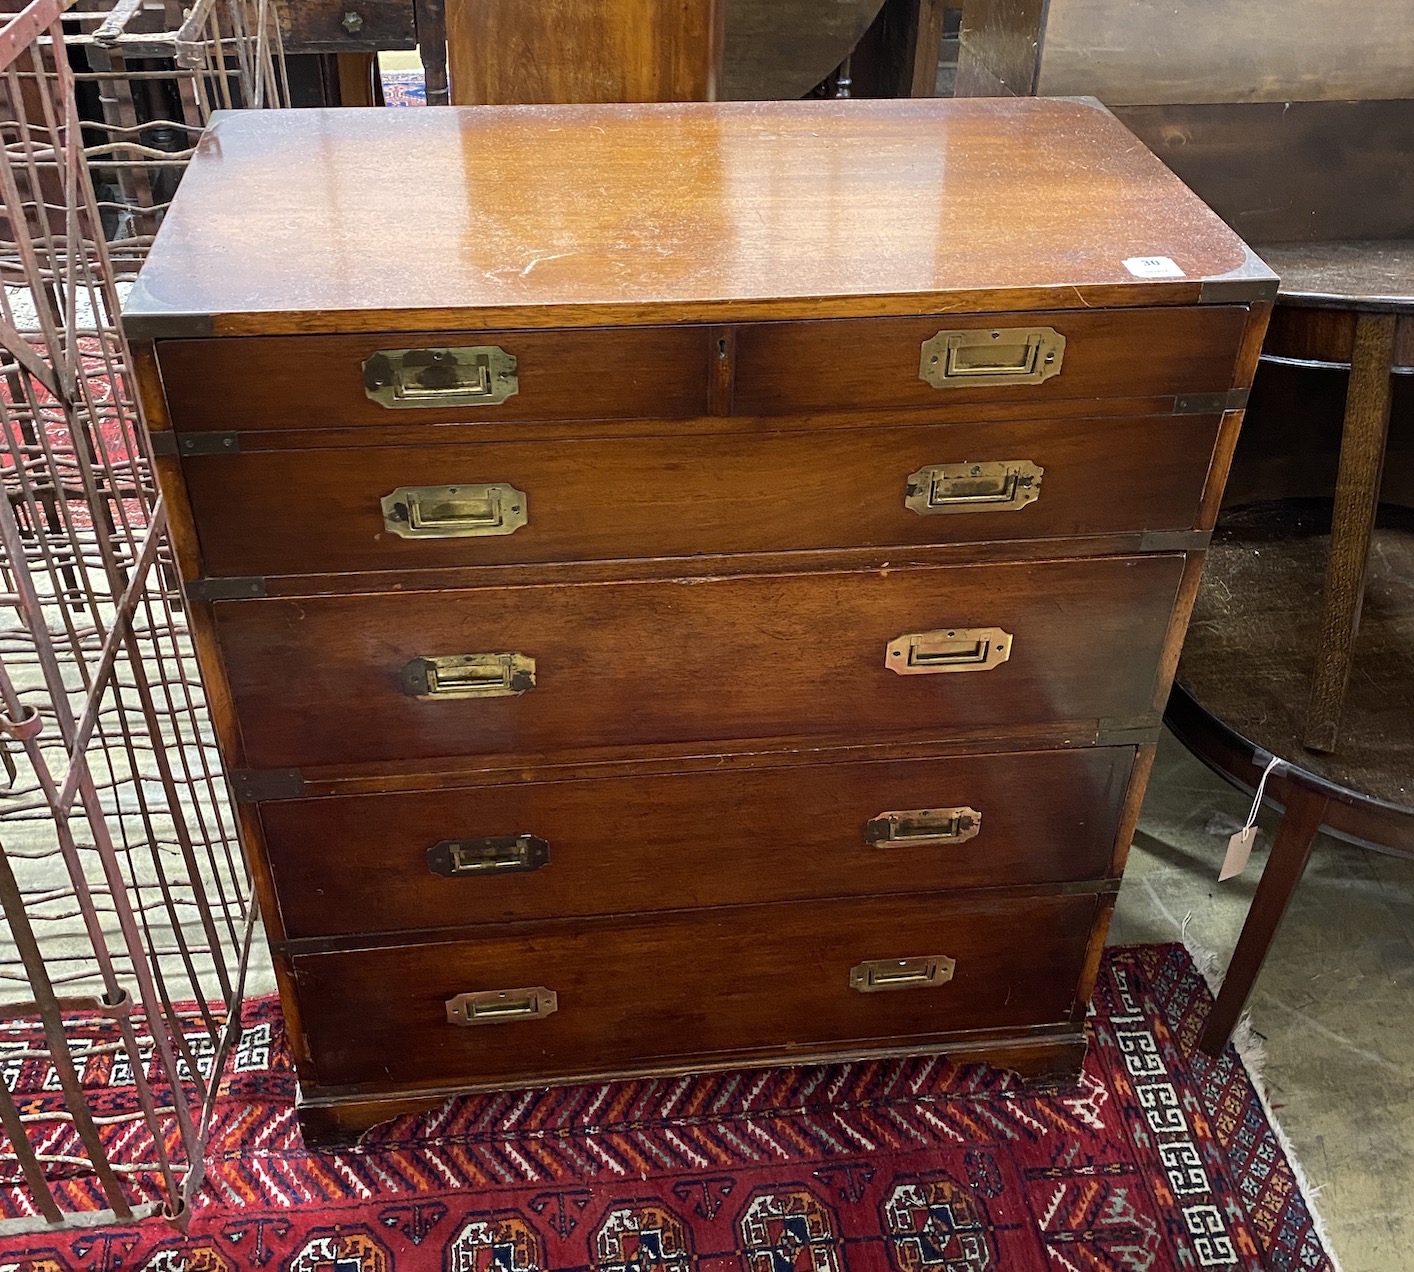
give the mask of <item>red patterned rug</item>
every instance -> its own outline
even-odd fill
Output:
[[[231,1272],[531,1272],[540,1268],[584,1272],[924,1272],[1182,1272],[1212,1268],[1275,1272],[1332,1269],[1292,1168],[1235,1053],[1213,1062],[1195,1050],[1211,997],[1182,946],[1164,945],[1108,950],[1091,1019],[1092,1045],[1079,1086],[1024,1089],[997,1071],[919,1059],[746,1072],[470,1097],[372,1131],[359,1151],[323,1157],[304,1152],[292,1111],[293,1083],[276,1003],[262,999],[247,1005],[243,1040],[218,1102],[205,1187],[184,1238],[163,1222],[0,1240],[0,1265],[23,1272]],[[111,1054],[95,1054],[84,1077],[97,1105],[116,1110],[132,1105],[131,1080]],[[33,1061],[4,1062],[2,1048],[24,1040],[0,1035],[0,1063],[22,1109],[58,1099]],[[13,1156],[0,1156],[7,1213],[25,1213]],[[140,1164],[144,1147],[135,1143],[115,1155]]]

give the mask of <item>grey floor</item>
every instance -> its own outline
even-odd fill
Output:
[[[1398,1272],[1414,1268],[1414,862],[1369,853],[1322,837],[1251,998],[1251,1023],[1266,1046],[1265,1079],[1269,1097],[1318,1195],[1317,1203],[1345,1272]],[[1246,816],[1248,800],[1197,762],[1174,739],[1164,737],[1109,938],[1112,944],[1176,940],[1186,920],[1189,944],[1214,952],[1226,967],[1266,856],[1276,818],[1263,813],[1257,849],[1244,876],[1219,885],[1215,880],[1228,836]]]

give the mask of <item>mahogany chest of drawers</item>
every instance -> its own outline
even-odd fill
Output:
[[[1078,1067],[1087,1001],[1276,280],[1237,239],[1095,102],[979,100],[247,113],[218,116],[183,183],[125,313],[195,635],[283,993],[310,1141],[328,1143],[461,1090],[922,1051],[949,1053],[1040,1075]]]

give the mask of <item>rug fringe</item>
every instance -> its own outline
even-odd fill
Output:
[[[1251,1083],[1274,1136],[1286,1157],[1311,1217],[1313,1227],[1334,1272],[1344,1272],[1318,1204],[1322,1188],[1311,1181],[1290,1138],[1276,1114],[1269,1099],[1265,1071],[1268,1055],[1265,1041],[1251,1025],[1250,1009],[1244,1009],[1233,1031],[1232,1043]],[[1216,952],[1199,944],[1189,936],[1188,928],[1193,915],[1185,914],[1178,937],[1215,998],[1221,989],[1226,969]]]

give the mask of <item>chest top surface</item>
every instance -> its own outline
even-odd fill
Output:
[[[1165,304],[1254,297],[1275,281],[1235,235],[1102,107],[1084,100],[933,100],[221,112],[204,136],[124,311],[134,337],[426,329],[453,326],[533,327]]]

